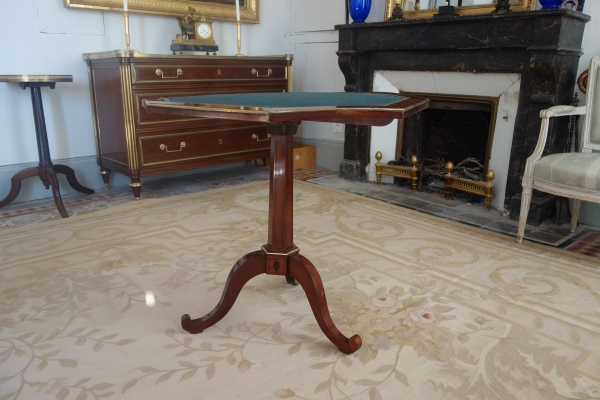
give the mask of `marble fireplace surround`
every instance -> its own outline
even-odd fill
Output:
[[[488,168],[494,170],[496,177],[494,181],[496,189],[492,205],[496,209],[503,210],[506,184],[514,129],[518,106],[519,93],[521,84],[520,74],[510,73],[486,73],[480,74],[461,72],[401,71],[375,71],[373,82],[373,92],[409,93],[425,93],[451,95],[464,95],[499,98],[496,120],[491,122],[495,127]],[[375,181],[375,153],[381,150],[383,157],[382,162],[394,159],[397,138],[398,120],[386,126],[382,127],[372,127],[370,144],[369,181]],[[381,182],[392,183],[394,178],[385,175]]]
[[[442,79],[444,73],[460,75],[463,82],[479,82],[493,76],[504,76],[507,84],[496,92],[497,96],[515,92],[518,85],[518,103],[516,112],[508,115],[508,121],[497,121],[496,126],[503,131],[502,135],[495,132],[490,166],[497,174],[494,208],[510,210],[511,217],[518,214],[520,206],[521,180],[527,157],[532,154],[539,135],[541,110],[560,104],[571,104],[585,26],[591,16],[578,12],[562,10],[539,10],[462,16],[444,20],[427,19],[343,25],[335,26],[339,33],[338,63],[346,82],[344,90],[348,92],[397,91],[399,87],[408,93],[417,80],[430,88],[420,87],[415,91],[421,93],[453,93],[439,87],[453,84]],[[370,141],[379,139],[371,135],[371,126],[345,125],[344,159],[340,165],[340,178],[367,182],[373,165],[372,154],[379,145]],[[532,201],[528,222],[537,225],[550,216],[554,206],[553,197],[537,192]],[[559,153],[564,147],[568,120],[557,118],[551,124],[545,153]],[[388,137],[395,135],[395,127],[387,131],[382,134]],[[388,141],[385,150],[395,149],[395,144]],[[394,154],[384,153],[384,161],[394,158]],[[508,132],[510,124],[514,125],[512,135]],[[499,110],[498,118],[507,116]],[[501,135],[503,143],[495,143]]]

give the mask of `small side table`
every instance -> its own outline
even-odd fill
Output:
[[[57,82],[72,82],[72,75],[0,75],[0,82],[7,82],[18,83],[22,89],[31,88],[31,94],[39,158],[38,166],[24,169],[13,176],[11,180],[11,188],[9,193],[0,203],[0,208],[9,204],[17,197],[21,189],[21,182],[30,177],[39,176],[47,190],[52,187],[54,200],[60,215],[64,218],[69,217],[61,198],[57,173],[61,173],[65,175],[70,186],[78,192],[92,194],[94,190],[82,186],[77,180],[73,169],[65,165],[58,164],[54,165],[51,160],[48,143],[41,93],[41,87],[48,87],[53,90]]]
[[[221,299],[215,308],[203,317],[192,319],[188,313],[181,317],[182,328],[191,333],[199,333],[218,322],[229,312],[245,284],[254,277],[263,274],[282,276],[292,285],[300,284],[305,292],[314,315],[321,330],[343,353],[350,354],[362,347],[362,340],[358,334],[349,338],[343,335],[334,324],[329,311],[321,278],[316,268],[300,251],[293,241],[293,137],[302,121],[329,122],[381,126],[388,125],[394,119],[403,119],[428,107],[429,100],[384,93],[293,93],[254,93],[201,95],[184,97],[164,98],[160,100],[143,100],[142,104],[148,112],[264,123],[271,142],[268,223],[268,242],[259,250],[246,254],[233,267],[228,277]]]

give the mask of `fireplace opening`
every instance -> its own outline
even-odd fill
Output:
[[[447,173],[446,164],[451,161],[454,166],[452,173],[460,177],[478,181],[483,180],[487,172],[493,138],[494,128],[492,121],[496,121],[497,98],[470,96],[451,96],[411,93],[410,95],[430,98],[430,105],[428,109],[404,120],[404,124],[399,124],[396,151],[396,160],[388,163],[394,165],[410,165],[409,159],[414,155],[419,159],[418,167],[420,171],[417,189],[427,192],[443,193],[445,188],[444,177]],[[471,202],[480,202],[480,197],[464,192],[455,192],[454,197]],[[395,179],[396,185],[407,185],[406,179]]]

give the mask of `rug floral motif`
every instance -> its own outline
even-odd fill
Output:
[[[0,399],[434,399],[600,399],[600,267],[595,259],[526,243],[519,245],[511,239],[373,200],[303,182],[294,182],[294,242],[321,273],[333,320],[344,335],[360,334],[364,346],[352,355],[344,355],[321,333],[301,288],[289,285],[280,277],[261,275],[247,283],[230,312],[217,324],[194,336],[180,329],[180,316],[186,313],[198,318],[216,306],[231,266],[244,254],[257,250],[267,241],[268,184],[260,182],[177,197],[124,204],[98,213],[0,231]],[[153,291],[157,305],[146,307],[145,291]]]

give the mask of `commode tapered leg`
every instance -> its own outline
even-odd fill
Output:
[[[99,172],[103,180],[105,190],[108,190],[109,188],[109,184],[110,170],[106,168],[101,168]]]

